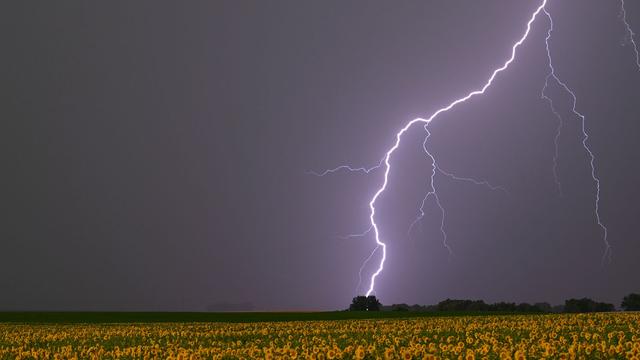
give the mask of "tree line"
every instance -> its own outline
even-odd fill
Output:
[[[539,313],[550,313],[554,312],[575,313],[606,312],[615,311],[615,306],[612,304],[595,301],[589,298],[574,299],[574,298],[566,300],[564,305],[552,306],[548,303],[544,302],[532,304],[526,303],[515,303],[501,302],[488,304],[481,300],[446,299],[435,305],[419,305],[395,304],[388,306],[383,306],[375,296],[355,296],[349,308],[350,311],[403,311],[426,312],[506,312]],[[624,297],[620,307],[625,311],[640,311],[640,294],[633,293]]]

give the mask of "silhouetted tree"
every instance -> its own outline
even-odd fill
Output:
[[[552,312],[552,307],[549,303],[545,302],[541,302],[539,303],[535,303],[534,305],[538,310],[538,311],[547,313]]]
[[[375,296],[357,296],[353,298],[353,299],[351,304],[349,308],[350,311],[379,311],[381,307],[380,303]]]
[[[381,307],[381,304],[375,296],[369,296],[365,299],[367,299],[367,303],[366,308],[367,311],[379,311]]]
[[[436,306],[434,305],[425,306],[423,305],[415,304],[409,307],[409,311],[420,312],[433,311],[437,311]]]
[[[508,312],[513,312],[517,311],[517,307],[515,303],[498,302],[500,303],[491,304],[491,310],[493,311]]]
[[[591,299],[587,298],[580,299],[570,299],[565,301],[564,311],[570,313],[577,313],[600,312],[606,312],[613,311],[614,307],[612,304],[596,302]]]
[[[611,312],[615,310],[615,308],[613,304],[606,303],[600,302],[596,302],[594,312]]]
[[[621,306],[625,311],[640,311],[640,294],[631,293],[623,298],[623,300]]]
[[[481,300],[467,300],[447,299],[438,303],[438,305],[433,308],[433,311],[449,311],[462,312],[466,311],[473,312],[494,311],[499,312],[551,312],[551,306],[547,303],[540,303],[533,305],[526,303],[521,303],[517,305],[514,303],[500,302],[492,304],[487,304]]]
[[[366,306],[367,302],[366,300],[366,296],[358,296],[354,297],[351,304],[349,308],[350,311],[366,311]]]
[[[593,305],[593,300],[587,298],[579,299],[573,299],[573,298],[565,301],[564,311],[568,313],[579,313],[592,312],[591,308]]]
[[[535,306],[528,303],[521,303],[516,306],[516,311],[519,312],[540,312],[540,310],[536,307]]]
[[[471,311],[476,312],[483,311],[487,311],[489,307],[484,301],[480,300],[474,300],[476,301],[471,301],[467,302],[466,307],[466,311]]]
[[[404,304],[393,304],[392,306],[392,310],[395,311],[409,311],[409,307],[408,305],[403,303]]]

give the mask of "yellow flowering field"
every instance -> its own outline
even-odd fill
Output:
[[[46,325],[20,324],[0,324],[0,359],[58,359],[111,358],[134,359],[217,359],[237,358],[320,359],[486,359],[564,358],[577,359],[640,359],[640,313],[600,313],[565,315],[496,315],[460,317],[431,317],[396,319],[231,323],[100,324]]]

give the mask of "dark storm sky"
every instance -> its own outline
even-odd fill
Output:
[[[355,292],[360,264],[373,248],[372,237],[344,240],[337,236],[368,228],[368,202],[381,180],[381,174],[314,177],[304,173],[343,164],[372,165],[379,161],[401,126],[416,116],[425,116],[484,83],[493,69],[503,63],[539,1],[440,1],[207,1],[12,2],[1,5],[0,107],[2,176],[0,182],[0,309],[151,310],[203,310],[216,304],[252,302],[256,309],[330,309],[346,307]],[[602,186],[601,212],[613,247],[612,263],[601,267],[603,245],[593,212],[594,188],[577,120],[569,115],[569,98],[555,87],[550,91],[566,120],[560,142],[559,173],[565,196],[559,197],[552,176],[553,139],[557,121],[539,96],[547,70],[544,41],[549,21],[540,16],[510,69],[500,75],[488,93],[442,116],[433,124],[429,147],[445,170],[490,181],[508,188],[510,196],[468,184],[437,178],[453,255],[449,260],[440,240],[438,212],[430,205],[424,222],[409,238],[406,231],[425,192],[430,165],[419,150],[424,133],[418,126],[407,134],[395,156],[389,188],[379,202],[379,223],[389,248],[386,269],[378,279],[377,294],[383,302],[433,303],[448,297],[560,303],[566,298],[587,296],[619,305],[623,294],[640,291],[637,275],[639,257],[640,163],[637,137],[640,131],[640,74],[619,17],[619,1],[548,0],[557,25],[551,45],[558,73],[578,94],[578,109],[585,114]],[[628,20],[640,34],[640,1],[627,1]]]

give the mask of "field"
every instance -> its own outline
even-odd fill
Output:
[[[600,313],[565,315],[501,315],[337,320],[264,322],[218,322],[90,323],[0,323],[0,359],[29,358],[119,358],[198,359],[221,358],[301,358],[324,359],[355,358],[456,359],[595,358],[640,358],[640,313]]]

